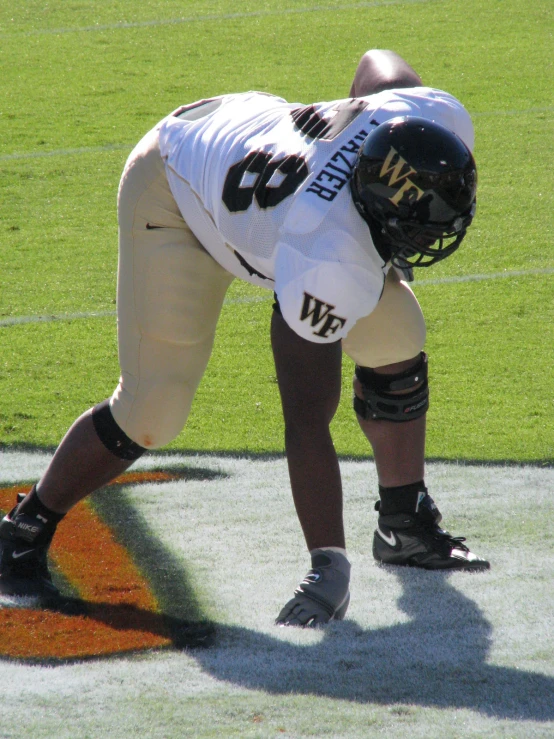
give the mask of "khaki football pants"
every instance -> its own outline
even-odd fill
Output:
[[[120,381],[111,399],[110,405],[115,421],[134,442],[146,448],[157,448],[169,443],[185,426],[194,395],[209,360],[217,323],[227,288],[234,278],[211,257],[188,228],[171,193],[159,149],[156,127],[142,139],[127,160],[120,184],[118,200],[119,239],[118,289],[117,298]],[[425,341],[425,325],[418,303],[409,287],[391,269],[380,302],[372,314],[358,322],[343,343],[344,351],[362,366],[377,367],[417,356]]]

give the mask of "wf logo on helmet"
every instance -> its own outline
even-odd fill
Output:
[[[415,191],[416,195],[411,198],[416,202],[423,196],[424,192],[408,178],[411,174],[417,174],[417,171],[410,166],[404,158],[400,156],[397,150],[391,147],[387,156],[381,168],[379,177],[382,179],[389,175],[388,186],[393,187],[398,182],[405,180],[399,188],[394,196],[388,199],[397,207],[405,194],[411,191]],[[402,171],[407,167],[407,171]],[[398,158],[394,161],[395,156]]]

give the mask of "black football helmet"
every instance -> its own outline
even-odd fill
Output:
[[[390,252],[392,265],[407,271],[416,266],[428,266],[451,255],[459,246],[474,216],[476,200],[477,172],[472,153],[459,137],[441,125],[420,117],[405,116],[394,118],[379,125],[366,139],[357,156],[351,181],[351,191],[356,208],[366,221],[379,229]]]

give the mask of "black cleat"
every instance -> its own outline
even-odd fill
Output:
[[[17,513],[18,505],[0,521],[0,595],[36,598],[45,603],[55,600],[61,595],[52,581],[47,562],[47,551],[54,532],[46,532],[46,526],[41,519]]]
[[[465,537],[454,537],[437,525],[443,519],[430,496],[426,494],[418,503],[418,510],[414,513],[398,513],[378,517],[378,527],[374,533],[373,548],[373,555],[376,560],[384,564],[418,567],[429,570],[452,569],[478,571],[490,569],[490,563],[474,554],[464,545]]]

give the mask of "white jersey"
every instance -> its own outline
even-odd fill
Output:
[[[284,319],[297,334],[313,342],[332,342],[345,337],[358,319],[371,313],[379,301],[388,267],[374,247],[368,227],[354,206],[348,184],[359,147],[375,126],[399,115],[420,116],[434,121],[457,133],[471,149],[473,145],[473,126],[463,106],[449,94],[429,88],[420,87],[385,91],[363,98],[354,98],[311,105],[291,104],[278,97],[256,92],[228,95],[190,105],[176,111],[160,123],[160,151],[165,161],[170,187],[186,222],[209,253],[230,273],[251,283],[275,290]]]

